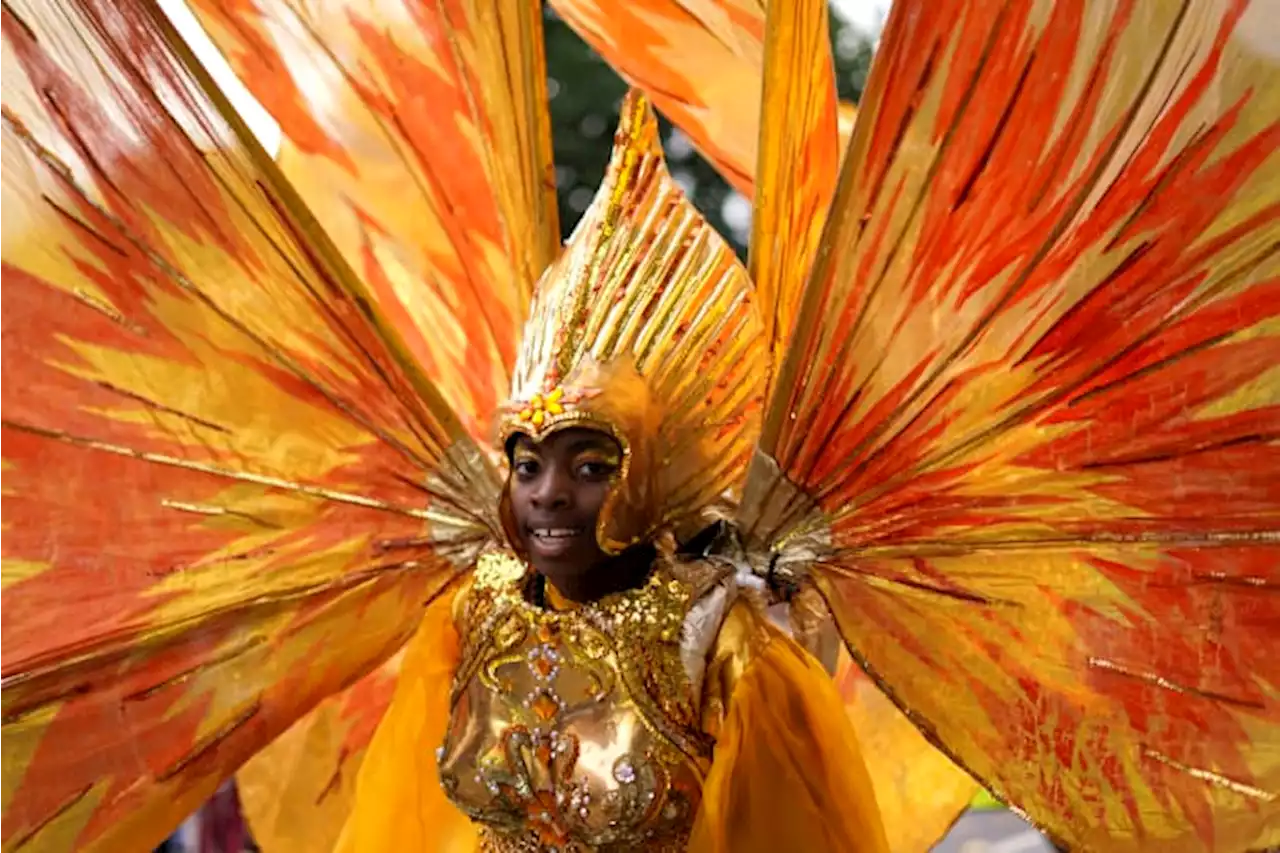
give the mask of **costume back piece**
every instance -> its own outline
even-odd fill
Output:
[[[607,182],[566,247],[559,244],[539,5],[508,0],[307,4],[194,0],[203,26],[283,132],[277,157],[265,151],[153,0],[16,0],[3,6],[3,850],[136,849],[156,844],[243,765],[241,789],[267,851],[326,849],[362,825],[355,779],[404,779],[406,798],[443,790],[491,827],[514,817],[504,778],[448,775],[467,743],[425,698],[413,725],[448,732],[438,766],[434,742],[393,756],[376,743],[420,743],[402,724],[423,685],[450,684],[458,701],[502,668],[454,601],[528,625],[514,645],[527,674],[542,624],[476,568],[507,552],[501,459],[491,426],[533,429],[573,413],[614,430],[632,467],[598,533],[609,544],[682,543],[718,519],[737,581],[829,619],[855,662],[939,751],[1065,847],[1084,850],[1244,851],[1280,845],[1280,326],[1280,64],[1274,16],[1263,2],[895,2],[858,113],[836,101],[824,2],[558,0],[552,5],[638,88],[626,101]],[[562,825],[595,843],[711,844],[686,817],[720,800],[710,781],[693,791],[706,752],[749,754],[726,729],[702,745],[675,686],[714,676],[612,634],[598,659],[574,639],[578,677],[643,681],[610,707],[660,734],[664,761],[610,763],[612,811],[572,811]],[[741,266],[666,175],[646,94],[755,205],[749,262]],[[661,574],[681,624],[721,579]],[[825,816],[871,803],[824,802],[841,781],[804,777]],[[911,831],[892,822],[893,786],[876,782],[890,841]],[[771,663],[799,684],[817,665],[797,654]],[[823,703],[831,682],[815,679],[803,700]],[[426,835],[447,850],[454,823]]]

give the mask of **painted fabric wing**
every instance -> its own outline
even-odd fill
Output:
[[[347,689],[329,697],[248,762],[235,774],[240,796],[254,841],[267,853],[311,853],[336,849],[345,822],[354,804],[357,776],[375,733],[393,699],[404,655],[403,651]]]
[[[241,80],[279,123],[283,137],[279,165],[404,339],[412,353],[483,445],[493,413],[508,391],[517,342],[535,281],[559,251],[559,241],[540,11],[536,3],[513,0],[427,2],[423,0],[336,0],[317,4],[271,0],[192,0],[192,7]]]
[[[851,658],[843,649],[834,676],[862,750],[862,756],[875,790],[876,803],[891,853],[917,853],[930,850],[943,839],[980,790],[972,778],[936,749]]]
[[[836,182],[840,158],[837,128],[837,97],[829,39],[828,4],[825,0],[799,0],[771,5],[767,13],[762,101],[759,113],[759,144],[749,266],[769,352],[771,380],[785,352],[805,282],[820,240]]]
[[[493,412],[508,390],[515,349],[534,283],[559,250],[541,19],[537,4],[507,0],[438,3],[394,0],[302,4],[267,0],[193,0],[192,7],[241,80],[279,123],[283,135],[279,166],[354,269],[364,277],[376,302],[481,446],[487,446]],[[241,781],[247,812],[260,843],[309,845],[346,810],[346,781],[315,796],[316,770],[327,779],[353,780],[368,739],[389,702],[392,685],[372,675],[349,700],[338,696],[293,727],[287,743],[266,750]],[[340,724],[329,718],[341,704]]]
[[[1280,339],[1280,240],[1280,80],[1273,22],[1260,3],[929,3],[900,0],[883,37],[831,214],[745,492],[741,523],[776,573],[810,565],[853,652],[920,728],[986,785],[1067,845],[1090,850],[1243,850],[1280,844],[1280,664],[1271,649],[1280,624]]]
[[[737,189],[750,197],[754,193],[760,142],[767,3],[762,0],[635,0],[623,4],[605,0],[549,0],[549,5],[626,80],[645,91],[657,109],[684,131],[707,160]],[[855,108],[844,103],[837,116],[842,148],[852,129]],[[830,42],[815,45],[818,53],[810,56],[830,62]]]
[[[326,696],[352,683],[391,655],[414,630],[427,601],[456,575],[470,550],[490,537],[496,480],[442,395],[413,367],[407,350],[273,165],[204,80],[151,3],[62,2],[8,4],[4,9],[3,301],[3,623],[4,849],[107,849],[155,844],[244,761]]]

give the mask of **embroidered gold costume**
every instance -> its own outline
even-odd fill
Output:
[[[549,0],[630,81],[605,182],[566,245],[559,238],[540,4],[516,1],[192,0],[198,20],[274,123],[275,136],[249,127],[157,0],[12,0],[4,5],[3,850],[149,850],[234,772],[265,851],[912,851],[927,848],[981,785],[1071,850],[1237,853],[1280,846],[1280,658],[1277,654],[1280,406],[1280,59],[1263,2],[895,0],[859,110],[837,102],[824,0]],[[622,455],[594,532],[603,551],[656,554],[643,585],[572,607],[527,570],[510,506],[505,453],[517,433],[536,444],[574,425],[611,435]],[[650,98],[753,204],[750,256],[744,267],[667,174]],[[790,607],[795,637],[831,663],[837,636],[852,661],[836,680],[764,611]]]
[[[698,725],[705,660],[719,627],[728,597],[723,587],[703,601],[704,592],[664,568],[654,572],[643,588],[563,611],[539,609],[525,600],[521,574],[491,580],[483,558],[475,584],[465,598],[459,626],[465,631],[462,662],[455,679],[452,721],[439,755],[443,787],[452,801],[489,833],[489,846],[496,850],[625,850],[630,849],[683,850],[699,804],[701,784],[711,763],[713,743]]]

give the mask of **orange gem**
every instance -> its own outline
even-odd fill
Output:
[[[554,637],[554,633],[552,627],[546,623],[541,623],[538,628],[538,639],[544,643],[551,641]]]
[[[538,696],[530,705],[531,710],[537,715],[539,719],[545,722],[549,721],[557,715],[560,709],[560,704],[544,692]]]
[[[539,657],[532,662],[533,669],[545,680],[550,675],[554,668],[553,662],[544,657]]]

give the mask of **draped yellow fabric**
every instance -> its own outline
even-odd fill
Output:
[[[442,853],[469,853],[478,849],[478,833],[470,821],[449,802],[439,784],[434,751],[443,739],[450,713],[449,702],[452,677],[459,661],[459,638],[452,619],[451,597],[445,595],[430,606],[406,653],[394,700],[377,731],[361,766],[353,810],[337,847],[343,853],[364,853],[368,851],[438,851]]]
[[[809,853],[883,853],[888,850],[872,787],[854,732],[832,681],[820,664],[742,603],[734,608],[721,631],[717,655],[731,668],[745,661],[745,667],[732,677],[733,687],[719,730],[713,765],[704,787],[702,804],[688,849],[694,853],[746,853],[794,850]],[[713,660],[708,687],[713,691],[717,660]]]

